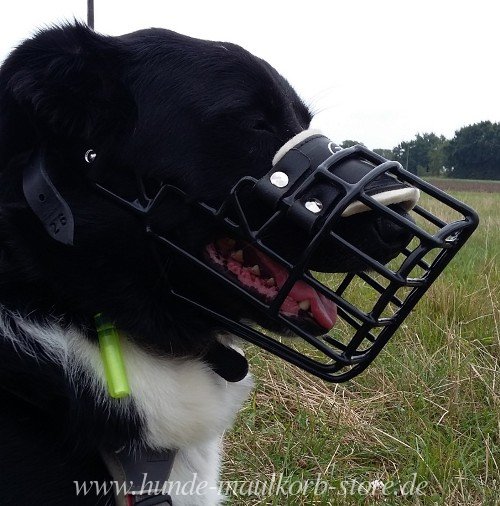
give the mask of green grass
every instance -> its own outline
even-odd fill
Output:
[[[421,496],[404,497],[392,495],[384,499],[380,494],[355,493],[346,496],[335,493],[316,495],[311,491],[305,495],[233,498],[231,504],[236,506],[257,505],[353,505],[361,504],[480,505],[500,504],[500,282],[500,193],[454,193],[476,209],[482,217],[480,227],[369,369],[349,384],[329,385],[253,347],[248,347],[247,351],[256,380],[256,389],[240,414],[236,425],[226,436],[226,450],[223,468],[223,480],[269,481],[274,473],[282,473],[287,480],[316,480],[318,476],[338,488],[343,480],[354,480],[350,483],[393,480],[402,483],[414,479],[428,483]]]

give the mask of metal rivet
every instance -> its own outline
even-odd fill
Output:
[[[304,205],[306,209],[315,214],[320,213],[323,207],[323,206],[322,202],[316,199],[311,199],[307,201],[306,201]]]
[[[289,182],[289,179],[287,175],[283,172],[275,172],[270,176],[270,180],[273,185],[279,188],[283,188],[287,186]]]
[[[88,150],[87,150],[84,156],[86,163],[90,163],[89,164],[94,162],[97,156],[96,152],[94,150],[90,149]]]

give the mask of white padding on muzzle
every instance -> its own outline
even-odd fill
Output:
[[[408,188],[402,188],[379,193],[371,196],[373,199],[382,204],[387,205],[396,204],[407,212],[414,208],[418,201],[420,196],[420,191],[416,188],[410,187]],[[346,208],[342,214],[343,217],[346,217],[372,210],[360,201],[355,201]]]
[[[318,129],[307,129],[297,134],[286,142],[277,152],[273,158],[272,165],[276,165],[283,157],[286,153],[303,141],[310,137],[314,135],[324,135],[322,131]]]
[[[383,191],[383,190],[376,194],[372,194],[371,197],[378,202],[385,205],[391,205],[396,204],[408,212],[415,207],[418,202],[420,197],[420,193],[419,189],[412,187],[394,189]],[[278,150],[273,159],[273,166],[277,164],[283,157],[286,153],[313,135],[324,135],[320,130],[314,129],[307,129],[297,134],[289,140]],[[359,201],[355,201],[348,205],[342,214],[343,217],[347,217],[372,210],[368,206]],[[332,150],[332,155],[335,153]]]

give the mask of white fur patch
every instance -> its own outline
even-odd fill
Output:
[[[194,447],[187,448],[178,452],[169,480],[173,484],[171,493],[172,501],[175,506],[215,506],[221,504],[224,498],[219,492],[220,453],[221,437]],[[190,482],[190,488],[198,492],[197,494],[188,495],[176,484],[185,484]]]
[[[36,342],[42,346],[48,360],[61,365],[70,382],[77,372],[83,373],[87,385],[94,391],[96,403],[109,410],[124,414],[135,407],[144,424],[144,443],[155,449],[182,448],[210,441],[219,436],[232,424],[237,413],[253,386],[251,375],[236,383],[229,383],[216,374],[199,359],[182,359],[152,355],[126,338],[122,338],[122,350],[132,395],[124,399],[112,399],[107,393],[103,367],[98,346],[73,328],[67,329],[57,325],[40,326],[19,318],[16,324]],[[16,348],[30,356],[37,357],[30,343],[20,339],[9,331],[2,318],[0,310],[0,329]]]
[[[177,359],[152,355],[126,338],[122,338],[122,349],[132,396],[122,399],[111,399],[107,393],[103,367],[98,346],[73,328],[64,328],[56,324],[44,326],[32,323],[12,315],[18,325],[29,337],[17,336],[4,319],[4,312],[0,305],[0,332],[17,350],[38,360],[46,360],[59,364],[64,370],[70,382],[77,377],[93,390],[96,402],[101,408],[116,412],[120,416],[128,416],[132,410],[137,410],[144,426],[144,443],[155,449],[179,449],[175,459],[169,481],[180,486],[179,493],[173,488],[172,498],[176,506],[217,506],[225,499],[218,492],[218,482],[220,466],[220,449],[222,434],[233,422],[237,412],[253,387],[252,377],[248,375],[239,383],[228,383],[215,373],[202,361],[194,359]],[[42,346],[45,356],[40,356],[33,347],[35,342]],[[195,488],[198,492],[186,494],[186,484]],[[78,389],[84,386],[80,383],[73,386]]]
[[[122,348],[133,399],[146,424],[147,430],[146,438],[149,446],[153,448],[178,448],[203,442],[218,436],[233,423],[235,416],[251,389],[252,383],[250,374],[241,382],[229,383],[216,374],[205,364],[199,360],[191,359],[175,359],[151,355],[133,343],[124,339]],[[97,372],[102,373],[102,367],[100,363]]]

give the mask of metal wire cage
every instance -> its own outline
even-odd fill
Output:
[[[192,253],[186,251],[172,240],[148,227],[148,234],[176,255],[181,255],[225,284],[230,290],[302,339],[306,346],[298,345],[296,340],[284,339],[251,325],[231,318],[219,308],[212,307],[172,288],[172,296],[217,320],[225,328],[246,340],[323,379],[332,382],[344,382],[361,373],[375,358],[435,280],[468,239],[478,224],[478,216],[471,208],[425,181],[403,169],[398,162],[389,161],[360,145],[336,152],[305,178],[291,197],[284,199],[266,221],[256,226],[249,222],[240,196],[257,187],[259,180],[246,176],[236,184],[223,204],[218,209],[200,201],[196,205],[200,211],[214,219],[233,236],[243,238],[287,270],[289,276],[272,300],[264,300]],[[272,227],[286,216],[290,208],[304,189],[317,182],[328,182],[340,195],[323,215],[322,221],[300,256],[291,261],[270,248],[263,239]],[[393,221],[408,231],[413,238],[394,261],[384,265],[334,231],[334,226],[348,205],[358,200],[372,211]],[[297,281],[302,281],[336,304],[340,322],[327,334],[318,337],[279,312],[281,305]],[[367,186],[382,175],[389,175],[420,190],[426,202],[413,208],[415,221],[405,218],[367,193]],[[319,275],[310,271],[311,256],[326,237],[363,261],[367,270],[331,276]],[[133,203],[126,201],[97,184],[100,191],[146,218],[169,192],[182,193],[179,189],[165,184],[152,200],[145,193]],[[335,167],[347,158],[362,160],[375,167],[358,182],[350,184],[335,174]],[[361,293],[363,303],[353,299],[352,294]],[[431,211],[437,204],[442,212]]]

